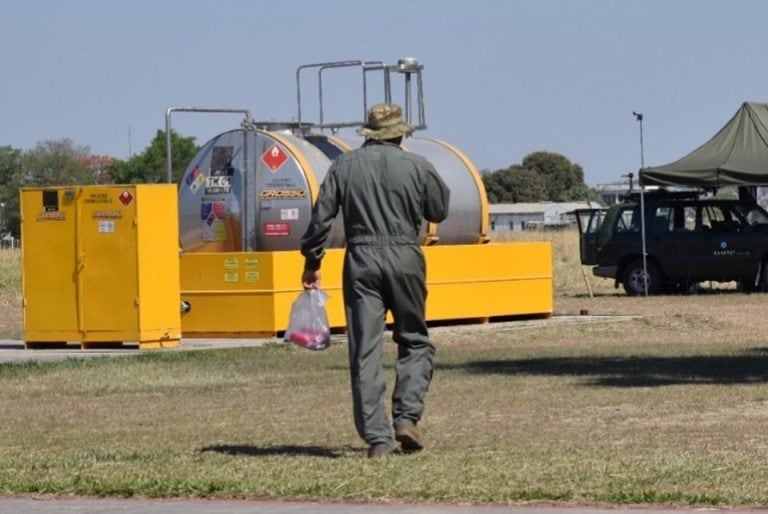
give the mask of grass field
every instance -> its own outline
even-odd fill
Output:
[[[617,505],[768,506],[768,435],[768,346],[766,342],[768,294],[743,295],[729,288],[711,288],[698,295],[628,298],[590,276],[595,297],[589,297],[576,255],[559,255],[573,243],[564,233],[555,248],[555,314],[573,314],[583,310],[606,317],[597,322],[577,317],[542,323],[442,327],[431,332],[438,351],[434,380],[422,426],[429,449],[421,453],[369,461],[352,425],[345,346],[341,340],[324,352],[311,352],[277,343],[255,348],[192,352],[145,352],[134,357],[0,366],[0,494],[24,494],[163,497],[276,498],[333,500]],[[18,322],[6,310],[19,309],[18,272],[2,272],[3,331],[18,334]],[[388,363],[394,358],[395,344],[386,344]],[[611,319],[616,314],[635,315],[629,319]]]
[[[0,338],[20,338],[22,329],[21,312],[21,277],[20,254],[19,250],[0,250]]]

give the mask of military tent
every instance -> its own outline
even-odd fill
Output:
[[[702,187],[749,186],[768,185],[768,103],[745,102],[725,126],[707,142],[683,158],[666,165],[642,168],[639,173],[641,185],[673,185]]]

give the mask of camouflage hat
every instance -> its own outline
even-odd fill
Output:
[[[413,126],[403,121],[401,107],[395,104],[390,104],[384,103],[372,106],[368,111],[368,120],[367,124],[357,130],[357,134],[371,139],[382,140],[395,138],[413,132]]]

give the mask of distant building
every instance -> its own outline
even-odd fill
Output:
[[[588,209],[597,206],[584,202],[539,202],[535,203],[517,203],[489,204],[490,218],[490,232],[502,232],[565,228],[576,223],[575,217],[569,213],[577,209]]]
[[[13,249],[19,247],[19,239],[14,238],[10,232],[5,232],[0,238],[0,249]]]
[[[594,189],[599,196],[602,203],[606,206],[608,206],[620,203],[620,197],[630,191],[630,183],[627,181],[620,181],[618,182],[614,182],[596,185]],[[636,184],[632,185],[636,188]]]

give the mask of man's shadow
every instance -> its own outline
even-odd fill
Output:
[[[507,359],[471,361],[457,364],[437,364],[436,370],[461,370],[475,374],[522,376],[556,376],[583,377],[583,386],[610,387],[650,387],[676,385],[701,385],[705,384],[726,385],[768,383],[768,347],[746,348],[741,353],[670,356],[556,356],[522,359]]]
[[[278,445],[272,446],[217,444],[204,447],[199,450],[201,453],[210,452],[236,456],[264,457],[273,456],[306,456],[328,458],[334,459],[343,457],[351,452],[360,452],[365,450],[359,448],[355,448],[350,446],[332,447],[326,447],[310,445]]]

